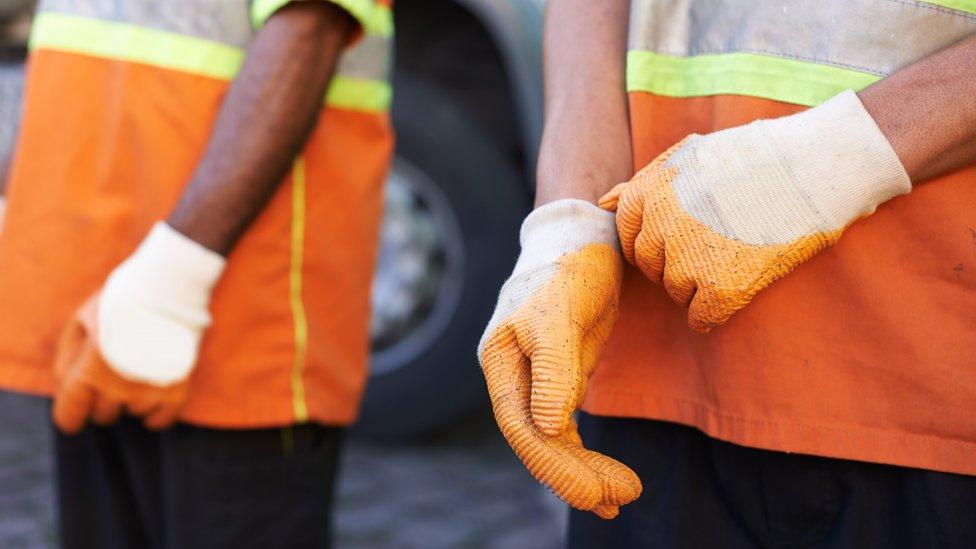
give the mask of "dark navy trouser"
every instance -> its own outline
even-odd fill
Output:
[[[643,481],[643,495],[635,502],[622,508],[617,519],[605,521],[589,513],[572,511],[568,535],[569,548],[800,548],[976,548],[976,477],[754,449],[715,440],[692,428],[656,421],[597,417],[581,413],[580,432],[587,447],[613,457],[633,468]]]
[[[90,427],[77,436],[56,435],[61,543],[67,549],[148,549],[329,547],[330,543],[330,516],[343,429],[306,425],[283,429],[217,430],[181,425],[162,432],[150,432],[133,418],[124,418],[108,429]]]

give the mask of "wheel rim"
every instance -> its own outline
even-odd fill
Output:
[[[386,184],[385,207],[380,236],[380,252],[371,292],[371,375],[375,377],[398,371],[414,361],[440,337],[452,318],[459,302],[463,283],[464,250],[459,223],[455,212],[443,191],[426,173],[409,161],[399,156],[394,159]]]

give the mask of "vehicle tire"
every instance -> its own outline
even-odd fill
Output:
[[[438,90],[437,85],[409,75],[397,74],[393,118],[397,133],[396,157],[388,185],[381,254],[373,295],[374,331],[371,373],[355,433],[381,439],[407,439],[443,428],[489,402],[476,356],[477,343],[494,307],[497,292],[511,270],[517,254],[519,224],[529,210],[529,196],[518,168],[448,95]],[[378,310],[400,303],[383,290],[403,281],[391,280],[391,241],[417,248],[417,243],[404,236],[403,223],[392,218],[391,201],[405,194],[401,188],[410,186],[433,222],[440,248],[424,268],[421,284],[434,280],[430,303],[419,307],[421,317],[412,321],[407,332],[392,339],[376,333]],[[399,262],[415,272],[417,261],[406,258]],[[405,292],[408,299],[423,290]],[[416,241],[427,233],[418,229]]]

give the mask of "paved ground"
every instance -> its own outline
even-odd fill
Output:
[[[46,420],[46,403],[40,400],[0,393],[0,547],[13,549],[20,548],[48,547],[54,545],[54,497],[50,474],[52,462],[49,447],[49,432]]]
[[[526,474],[495,430],[489,417],[475,417],[450,432],[411,445],[382,445],[353,440],[347,447],[340,483],[336,529],[339,549],[472,547],[545,549],[559,546],[566,514],[565,509]],[[53,499],[45,402],[0,393],[0,547],[5,549],[50,547],[55,545]]]

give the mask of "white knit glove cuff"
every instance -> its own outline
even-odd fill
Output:
[[[578,252],[588,245],[596,243],[604,243],[619,251],[619,243],[613,214],[583,200],[573,199],[562,199],[539,207],[528,215],[522,225],[520,233],[521,253],[512,274],[502,287],[495,311],[478,347],[479,358],[485,341],[501,323],[515,313],[528,298],[543,284],[555,276],[559,258],[570,253]]]
[[[892,147],[854,92],[847,90],[813,109],[783,118],[763,121],[758,124],[772,140],[792,173],[795,183],[802,189],[829,226],[842,228],[859,218],[873,213],[878,205],[896,196],[907,193],[911,190],[911,183],[907,173]]]
[[[562,199],[541,206],[533,211],[524,219],[520,232],[521,254],[512,275],[555,262],[563,254],[579,251],[587,245],[594,243],[605,243],[619,250],[619,242],[616,230],[614,214],[606,211],[587,201],[576,199]]]
[[[879,204],[895,196],[909,192],[912,187],[907,174],[889,143],[853,92],[847,91],[812,109],[779,119],[765,120],[703,136],[693,136],[667,160],[666,166],[675,169],[674,190],[683,209],[719,234],[752,245],[785,244],[813,234],[839,232],[859,218],[871,214]]]
[[[115,269],[109,277],[101,294],[98,319],[98,336],[99,348],[107,363],[122,376],[130,380],[165,386],[186,379],[196,362],[198,348],[203,331],[211,323],[208,308],[212,290],[222,273],[226,262],[223,257],[176,231],[163,222],[158,222],[133,255]]]
[[[2,233],[6,211],[6,205],[7,203],[5,195],[0,195],[0,233]]]

